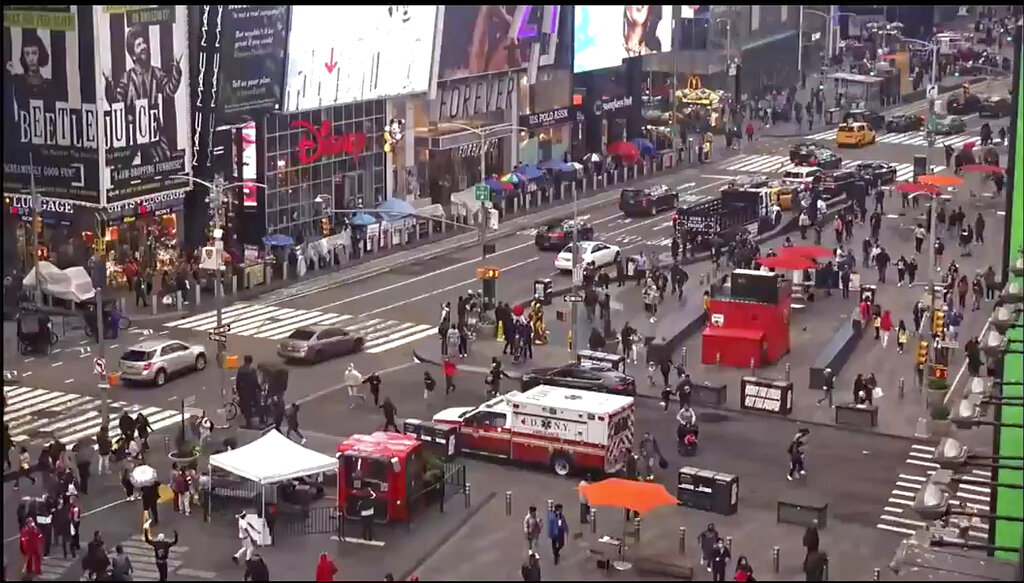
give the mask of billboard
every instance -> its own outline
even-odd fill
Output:
[[[488,5],[447,5],[444,10],[442,33],[438,59],[438,80],[440,81],[506,71],[526,67],[529,63],[531,44],[521,40],[536,37],[541,31],[544,6]]]
[[[186,6],[104,6],[96,8],[97,40],[100,70],[105,101],[103,105],[105,154],[104,178],[107,204],[143,196],[189,187],[189,181],[175,176],[191,171],[191,140],[188,43]]]
[[[433,53],[434,31],[438,9],[437,5],[377,6],[293,6],[290,21],[288,55],[282,111],[289,112],[324,108],[329,106],[422,92],[428,89]]]
[[[224,5],[221,17],[221,32],[222,44],[217,106],[217,112],[222,122],[243,121],[280,107],[287,43],[288,6]]]
[[[29,189],[31,176],[34,172],[37,192],[44,197],[71,200],[96,205],[101,204],[99,170],[99,136],[93,39],[92,7],[46,6],[4,7],[3,51],[4,69],[3,130],[4,138],[3,164],[3,188],[5,193],[15,194]]]
[[[623,59],[671,50],[672,5],[634,6],[592,6],[575,6],[574,35],[574,73],[619,66]]]

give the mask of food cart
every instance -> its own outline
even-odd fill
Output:
[[[695,76],[688,78],[686,88],[677,90],[676,101],[677,114],[682,118],[706,123],[707,124],[698,123],[697,127],[707,127],[712,133],[720,133],[724,131],[726,122],[724,114],[728,105],[728,95],[722,91],[711,90],[703,87],[700,77]]]
[[[385,523],[410,520],[409,508],[411,500],[424,490],[424,472],[425,466],[422,444],[415,436],[391,432],[375,432],[369,435],[352,435],[338,446],[338,510],[348,518],[359,517],[358,504],[373,492],[374,522]]]

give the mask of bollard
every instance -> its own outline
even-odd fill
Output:
[[[778,574],[780,569],[780,547],[774,545],[773,550],[773,565],[774,573]]]
[[[755,359],[752,357],[750,360],[750,366],[751,376],[756,376],[756,372]]]
[[[681,363],[684,369],[687,365],[687,348],[683,346],[681,353]]]
[[[512,515],[512,491],[506,491],[505,496],[505,511],[507,517]]]
[[[790,381],[791,379],[791,364],[786,362],[784,372],[786,381]]]
[[[686,527],[679,527],[679,540],[678,542],[679,554],[685,555],[686,551]]]
[[[881,575],[881,569],[876,567],[873,571],[873,581],[880,581]]]
[[[180,290],[175,292],[176,310],[180,312],[183,308],[183,294]]]
[[[471,484],[467,482],[464,488],[465,508],[470,508],[471,504]]]
[[[195,286],[195,307],[199,307],[201,304],[201,287],[197,282]]]
[[[732,550],[733,542],[732,537],[726,537],[726,546],[727,548],[730,552],[731,554]]]
[[[158,314],[158,309],[160,297],[157,293],[153,293],[151,297],[151,302],[152,312],[153,316]]]
[[[719,352],[717,353],[716,354],[716,366],[720,366],[721,364],[721,353]]]
[[[900,377],[898,384],[898,395],[900,400],[903,400],[904,396],[905,386],[905,377]]]
[[[634,540],[638,543],[640,540],[641,518],[636,516],[633,521],[634,536]]]
[[[597,522],[596,518],[597,516],[595,508],[591,508],[589,515],[590,530],[592,534],[596,534],[597,530]]]

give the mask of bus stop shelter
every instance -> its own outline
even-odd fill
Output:
[[[877,76],[848,73],[836,73],[828,76],[836,85],[838,92],[844,95],[847,109],[856,109],[879,110],[883,108],[882,101],[885,78]]]

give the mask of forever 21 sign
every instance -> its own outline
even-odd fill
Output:
[[[575,121],[579,114],[578,108],[568,106],[558,108],[548,111],[521,115],[519,121],[519,125],[524,128],[531,131],[553,126],[562,123],[570,123]]]

